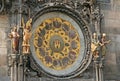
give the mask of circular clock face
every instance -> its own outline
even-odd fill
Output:
[[[85,36],[86,35],[90,33],[87,33],[85,28],[84,27],[82,31],[81,28],[80,24],[76,21],[78,19],[74,19],[73,15],[71,16],[65,13],[63,13],[54,11],[52,12],[48,12],[41,15],[37,17],[33,24],[32,29],[32,35],[30,41],[30,46],[31,54],[33,58],[37,68],[41,68],[38,70],[41,71],[47,74],[48,75],[55,77],[71,77],[75,75],[76,74],[80,74],[77,72],[81,71],[81,67],[82,68],[82,70],[86,63],[83,64],[83,60],[87,54],[86,55],[86,51],[88,54],[90,53],[86,50],[88,45],[85,39],[90,37],[88,37],[86,36],[85,38],[84,33],[86,33]],[[62,7],[61,11],[63,9]],[[50,10],[49,8],[48,11]],[[87,56],[89,57],[89,55]]]
[[[73,64],[76,60],[80,52],[80,40],[78,32],[69,21],[63,19],[59,17],[52,17],[54,18],[50,18],[46,19],[41,23],[40,24],[36,29],[35,31],[34,38],[33,42],[34,42],[35,53],[44,66],[45,66],[51,69],[57,70],[61,70],[66,69],[72,65],[73,65]]]

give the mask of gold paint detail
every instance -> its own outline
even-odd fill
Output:
[[[42,22],[36,29],[34,35],[34,41],[33,39],[35,51],[38,58],[43,64],[45,66],[55,70],[61,70],[69,68],[76,60],[78,56],[80,53],[80,42],[79,35],[77,31],[72,25],[71,23],[67,21],[62,19],[63,18],[49,18],[51,19],[47,19]]]

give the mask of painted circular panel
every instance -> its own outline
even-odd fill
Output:
[[[87,67],[89,63],[86,62],[89,60],[89,59],[84,62],[85,59],[89,57],[90,51],[89,53],[88,44],[90,48],[90,39],[88,34],[89,34],[86,27],[82,29],[82,26],[77,22],[79,21],[81,24],[81,20],[80,22],[77,18],[77,16],[71,13],[67,13],[70,12],[72,11],[66,11],[68,9],[60,8],[54,8],[52,9],[48,8],[39,13],[42,14],[36,18],[33,24],[32,29],[32,36],[30,40],[30,44],[31,54],[37,67],[39,71],[41,71],[48,75],[52,77],[62,78],[64,77],[69,78],[79,74],[80,73]],[[57,9],[62,10],[60,11],[57,10]],[[64,10],[66,13],[62,12]],[[85,40],[88,39],[89,39],[89,40]],[[50,11],[51,9],[51,13]],[[56,9],[57,11],[55,11]],[[50,12],[47,12],[48,11]]]
[[[70,65],[73,65],[77,58],[80,53],[80,40],[78,32],[69,21],[63,19],[59,17],[52,17],[54,18],[50,18],[45,20],[36,28],[34,36],[33,35],[34,39],[33,41],[34,43],[35,53],[40,61],[41,61],[43,65],[51,69],[57,70],[61,70],[66,69],[70,67],[72,66]]]

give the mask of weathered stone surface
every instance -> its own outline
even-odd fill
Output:
[[[111,3],[107,3],[104,5],[109,5],[110,7],[110,9],[106,8],[104,10],[104,7],[101,11],[104,15],[104,21],[102,25],[102,32],[106,32],[108,36],[108,37],[111,41],[112,42],[108,45],[107,46],[107,54],[105,58],[105,67],[104,69],[105,79],[108,79],[108,80],[109,81],[109,80],[110,79],[114,81],[118,80],[118,81],[120,80],[119,76],[120,78],[120,58],[119,60],[120,56],[120,21],[119,23],[120,19],[120,1],[118,0],[111,0]],[[103,4],[102,2],[101,4]]]
[[[6,47],[7,41],[7,34],[6,36],[7,29],[9,25],[8,23],[8,19],[7,15],[0,15],[0,81],[5,81],[9,80],[7,76],[7,58],[6,60],[7,56],[6,58],[7,54],[7,45]]]

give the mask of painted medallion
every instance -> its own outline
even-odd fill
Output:
[[[71,66],[75,62],[77,58],[80,53],[79,54],[80,50],[80,40],[79,35],[77,31],[72,25],[69,21],[63,19],[58,17],[52,17],[54,18],[50,18],[45,20],[36,28],[34,36],[34,41],[33,39],[35,51],[37,56],[41,61],[43,65],[51,69],[58,70],[62,70],[67,68]]]

